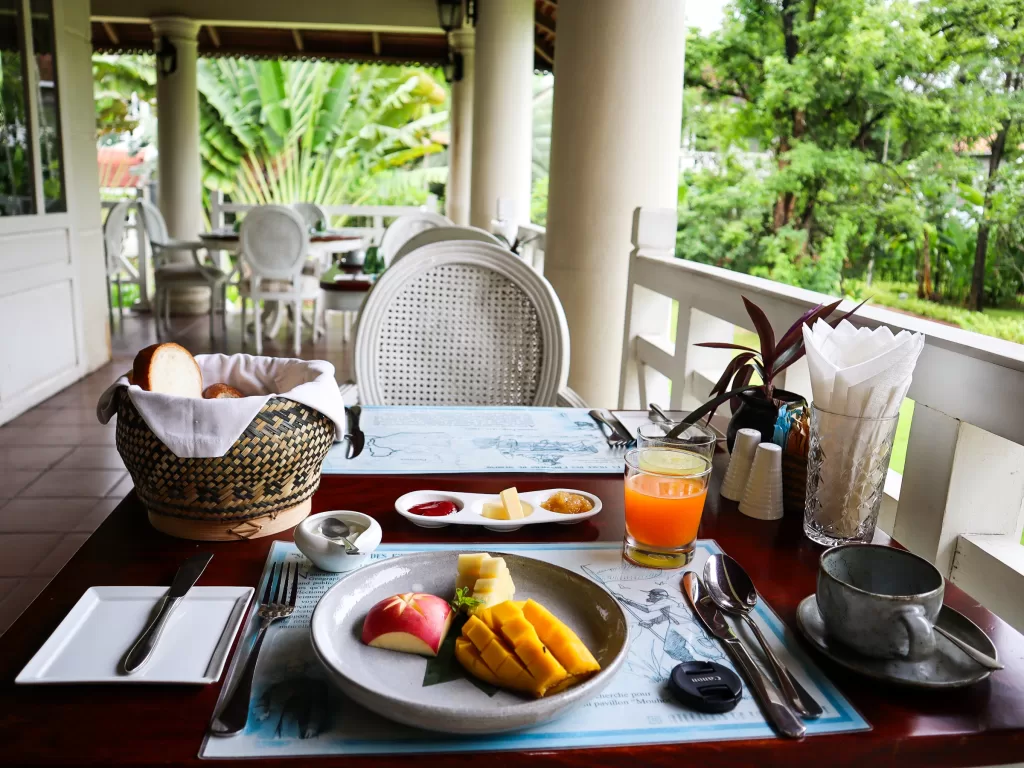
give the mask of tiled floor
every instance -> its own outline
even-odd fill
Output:
[[[149,316],[126,314],[123,333],[115,325],[112,362],[0,428],[0,635],[6,630],[132,488],[132,481],[115,449],[115,419],[105,426],[97,422],[95,407],[101,393],[129,367],[136,352],[156,340]],[[175,321],[174,339],[197,354],[212,351],[241,352],[238,316],[230,316],[227,339],[210,342],[206,318],[185,318]],[[331,360],[341,382],[348,380],[348,350],[340,343],[340,316],[330,316],[331,343],[304,344],[303,357]],[[279,339],[265,343],[264,354],[291,355],[285,328]]]

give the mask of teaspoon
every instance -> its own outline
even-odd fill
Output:
[[[1003,664],[996,659],[991,657],[975,648],[952,634],[942,627],[937,624],[933,626],[934,630],[943,636],[962,651],[973,660],[982,666],[989,669],[996,670],[1000,670],[1005,668]]]
[[[326,518],[321,525],[320,531],[324,536],[330,539],[341,539],[345,544],[349,554],[357,553],[358,549],[348,538],[352,532],[350,527],[344,521],[337,518]]]
[[[792,675],[770,647],[760,629],[750,616],[757,602],[757,592],[750,578],[737,561],[726,554],[711,555],[705,566],[704,578],[713,601],[724,611],[738,616],[747,622],[765,653],[786,697],[803,718],[817,718],[823,713],[822,708]]]

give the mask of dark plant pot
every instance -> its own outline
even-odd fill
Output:
[[[761,434],[763,442],[771,442],[774,434],[774,428],[778,415],[778,405],[774,402],[766,400],[759,389],[759,391],[737,395],[741,403],[730,419],[726,433],[728,449],[732,451],[736,434],[740,429],[749,428],[758,430]],[[774,389],[774,397],[776,402],[795,402],[805,400],[802,396],[780,389]]]

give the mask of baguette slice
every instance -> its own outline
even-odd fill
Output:
[[[203,391],[202,395],[204,399],[215,399],[238,398],[244,397],[243,393],[235,387],[222,383],[218,383],[209,386]]]
[[[197,363],[187,349],[175,343],[162,343],[145,348],[138,353],[134,361],[132,376],[132,381],[144,390],[185,397],[201,398],[202,394],[202,376]]]

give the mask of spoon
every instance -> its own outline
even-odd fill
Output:
[[[989,669],[996,670],[1000,670],[1006,667],[996,659],[980,651],[952,634],[942,627],[936,624],[933,627],[935,631],[939,633],[962,651],[973,660],[982,666]]]
[[[346,554],[356,554],[359,550],[348,538],[352,533],[350,526],[342,520],[335,518],[326,518],[321,525],[320,529],[320,533],[331,540],[340,539],[346,544]]]
[[[652,402],[649,405],[649,411],[661,422],[666,425],[674,425],[675,423],[658,404]]]
[[[750,578],[737,561],[727,555],[717,554],[710,557],[705,565],[704,578],[713,601],[722,610],[740,617],[747,622],[765,653],[786,697],[803,718],[817,718],[823,713],[822,708],[806,690],[802,687],[772,650],[757,624],[751,619],[750,615],[757,603],[757,592]]]

